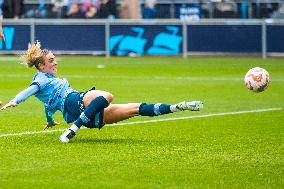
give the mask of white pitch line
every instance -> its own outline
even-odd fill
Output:
[[[242,111],[230,112],[218,113],[208,114],[193,116],[178,117],[174,118],[156,119],[156,120],[138,121],[134,122],[118,123],[110,125],[108,126],[113,126],[128,125],[135,124],[150,123],[166,121],[181,120],[188,119],[192,119],[208,117],[220,116],[229,115],[241,114],[252,113],[264,112],[271,111],[278,111],[283,109],[281,108],[269,108],[267,109],[262,109],[248,110]]]
[[[245,110],[243,111],[227,112],[219,113],[207,114],[194,116],[190,116],[171,118],[160,119],[141,121],[130,122],[111,124],[105,126],[118,126],[129,125],[138,124],[153,123],[167,121],[181,120],[190,119],[194,119],[208,117],[222,116],[229,115],[245,114],[250,113],[255,113],[272,111],[276,111],[283,110],[283,108],[268,108],[266,109]],[[25,135],[29,135],[45,133],[50,133],[62,131],[64,131],[67,129],[58,129],[54,130],[36,131],[27,132],[15,133],[0,134],[0,137],[17,136]]]

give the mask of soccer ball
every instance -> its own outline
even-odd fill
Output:
[[[261,92],[265,90],[267,88],[270,81],[270,77],[268,72],[264,69],[259,67],[257,67],[250,69],[246,74],[244,80],[246,87],[250,90],[254,92]]]

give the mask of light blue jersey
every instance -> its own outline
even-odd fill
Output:
[[[12,101],[18,104],[25,100],[29,97],[33,95],[37,98],[44,103],[45,111],[48,124],[49,123],[53,123],[54,121],[52,117],[53,114],[58,110],[62,112],[64,116],[64,120],[66,115],[64,111],[64,105],[67,95],[73,92],[77,92],[75,90],[71,88],[68,82],[64,77],[64,79],[60,79],[51,74],[47,73],[39,72],[34,75],[31,85],[26,89],[18,94]]]
[[[64,113],[64,103],[66,98],[68,94],[75,91],[75,90],[71,88],[68,82],[65,78],[63,79],[56,78],[54,75],[48,73],[38,72],[38,73],[34,75],[31,85],[36,85],[39,87],[39,91],[35,94],[36,99],[37,98],[45,104],[45,108],[46,114],[47,117],[51,116],[58,110]]]

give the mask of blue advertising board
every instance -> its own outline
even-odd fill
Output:
[[[261,25],[188,25],[187,28],[188,51],[195,52],[213,52],[244,53],[248,53],[261,52],[261,47],[262,49],[261,42]]]
[[[27,49],[28,45],[28,44],[30,41],[30,26],[28,25],[4,25],[3,27],[3,31],[5,38],[5,42],[1,41],[0,42],[0,51],[13,51],[11,50],[19,51]]]
[[[35,25],[35,39],[41,41],[43,47],[54,50],[67,51],[105,51],[105,25]]]
[[[267,28],[267,51],[270,52],[284,52],[284,26],[270,25],[268,25]]]
[[[120,55],[127,55],[131,54],[142,55],[151,55],[155,54],[160,55],[176,55],[181,54],[182,44],[182,27],[179,25],[110,25],[110,33],[109,48],[111,54]]]
[[[186,50],[190,52],[212,53],[216,52],[225,53],[262,53],[262,36],[263,22],[255,23],[232,23],[219,23],[215,24],[209,23],[189,23],[184,31],[182,23],[176,22],[167,24],[159,23],[160,24],[146,23],[109,23],[109,33],[106,29],[106,22],[96,23],[89,23],[85,24],[80,22],[73,23],[49,23],[37,21],[38,22],[16,22],[13,26],[12,22],[4,23],[3,30],[5,37],[5,42],[0,41],[0,53],[2,54],[27,50],[29,41],[36,40],[41,41],[43,47],[64,53],[89,54],[97,53],[100,54],[107,53],[106,37],[110,43],[108,45],[110,54],[117,55],[179,55],[183,53],[182,50]],[[266,45],[267,53],[284,53],[284,25],[267,23],[266,26]],[[186,48],[183,49],[183,36],[187,37]]]

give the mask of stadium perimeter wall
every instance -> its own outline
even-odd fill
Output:
[[[235,55],[239,54],[252,55],[258,55],[264,58],[268,56],[284,56],[284,20],[241,20],[237,19],[231,20],[206,20],[192,21],[170,20],[135,20],[131,21],[127,20],[73,20],[59,19],[53,20],[49,19],[7,20],[3,20],[3,29],[5,37],[5,42],[0,42],[0,54],[17,54],[26,50],[28,43],[37,40],[41,41],[44,48],[52,49],[56,54],[81,54],[104,55],[109,56],[114,55],[118,55],[122,56],[127,55],[133,56],[140,55],[181,55],[186,58],[189,55]]]

